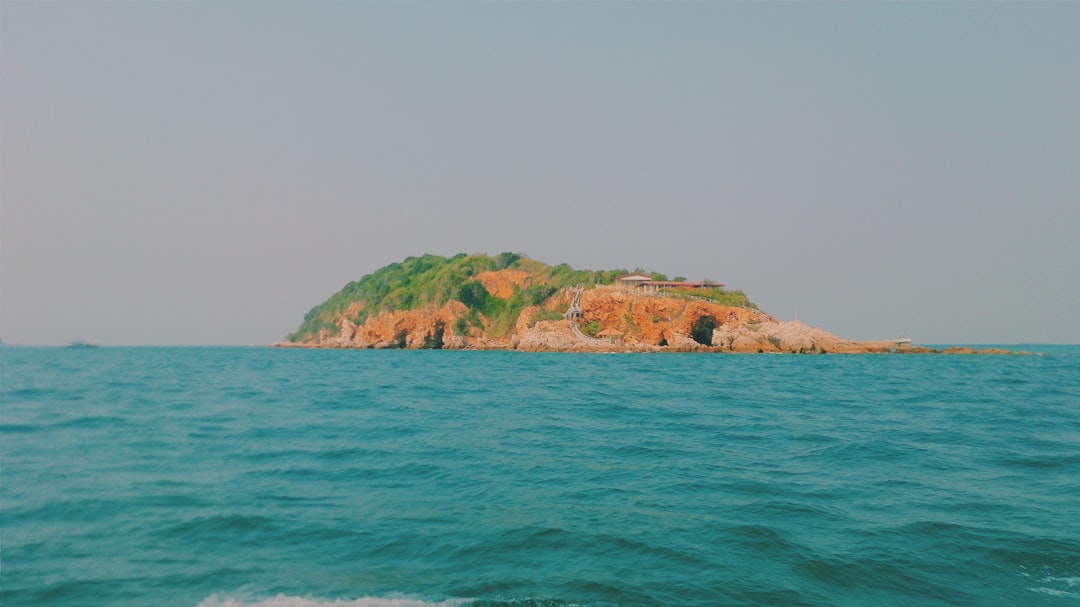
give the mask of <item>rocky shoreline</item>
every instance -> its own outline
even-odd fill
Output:
[[[363,349],[513,350],[531,352],[701,352],[734,353],[857,354],[885,353],[908,354],[1008,354],[1010,350],[961,347],[936,349],[912,345],[902,340],[859,341],[846,339],[797,321],[781,322],[757,309],[721,305],[700,299],[636,293],[615,287],[598,287],[580,293],[581,318],[550,320],[557,309],[565,309],[574,293],[567,291],[547,304],[547,309],[535,305],[523,311],[510,335],[494,339],[487,329],[463,325],[460,320],[469,312],[460,301],[449,301],[445,306],[379,313],[358,326],[347,315],[339,320],[336,332],[323,329],[314,341],[275,343],[272,347]],[[581,326],[589,327],[594,336],[583,334]]]

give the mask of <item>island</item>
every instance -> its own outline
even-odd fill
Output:
[[[495,255],[479,254],[445,257],[429,254],[393,263],[348,284],[323,303],[309,310],[299,328],[275,347],[399,349],[469,349],[577,352],[709,352],[822,354],[835,353],[861,353],[976,352],[967,348],[936,350],[912,345],[909,340],[854,341],[796,321],[782,322],[755,306],[742,291],[725,289],[723,284],[709,279],[694,281],[641,270],[579,271],[565,264],[552,266],[515,252]]]

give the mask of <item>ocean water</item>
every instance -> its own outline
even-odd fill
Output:
[[[631,355],[416,351],[318,351],[251,348],[34,348],[0,347],[0,603],[6,606],[368,607],[636,605],[739,606],[1080,605],[1080,347],[1047,347],[1041,356]]]

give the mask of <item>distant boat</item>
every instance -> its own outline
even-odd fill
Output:
[[[99,347],[99,344],[91,342],[73,341],[66,346],[68,348],[95,348]]]

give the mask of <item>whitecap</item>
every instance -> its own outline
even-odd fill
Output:
[[[1064,597],[1080,599],[1080,577],[1075,576],[1071,577],[1046,577],[1038,581],[1044,586],[1029,588],[1030,591],[1057,597]]]
[[[1066,585],[1070,588],[1080,586],[1080,576],[1075,576],[1071,577],[1048,577],[1043,580],[1045,582],[1049,582],[1062,583]]]

